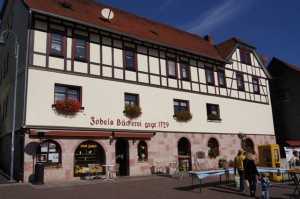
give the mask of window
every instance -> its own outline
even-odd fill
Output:
[[[225,71],[221,69],[219,69],[218,72],[218,82],[220,87],[226,87],[226,82]]]
[[[190,80],[190,78],[189,65],[186,63],[181,63],[181,78],[184,80]]]
[[[50,43],[50,54],[59,55],[63,55],[63,36],[61,34],[53,33],[51,34]]]
[[[85,39],[77,37],[76,39],[75,37],[75,59],[77,59],[86,60],[87,56],[87,41]]]
[[[236,73],[236,75],[237,87],[239,91],[244,91],[244,83],[243,74],[239,73]]]
[[[210,138],[208,142],[208,147],[209,149],[208,154],[210,157],[211,158],[215,158],[220,155],[219,146],[219,145],[218,141],[214,138]]]
[[[258,78],[254,77],[252,78],[253,88],[254,93],[259,94],[260,92],[259,86],[259,82]]]
[[[180,111],[187,110],[189,110],[188,105],[188,101],[180,100],[175,100],[173,101],[174,109],[174,113],[176,113]]]
[[[47,140],[43,142],[42,142],[37,149],[36,156],[36,162],[41,162],[45,164],[47,166],[57,166],[60,164],[61,164],[62,157],[61,156],[61,149],[60,145],[56,142],[51,140]]]
[[[240,58],[241,62],[246,64],[251,65],[251,60],[250,53],[245,51],[240,50]]]
[[[80,95],[81,91],[80,87],[71,86],[61,85],[55,85],[55,101],[59,100],[72,99],[79,101],[81,101],[81,97]]]
[[[104,150],[102,146],[96,142],[92,141],[85,141],[81,143],[80,143],[76,149],[74,153],[74,177],[82,177],[87,175],[87,170],[88,172],[90,167],[94,167],[92,173],[96,172],[99,173],[103,172],[103,168],[100,166],[105,163],[105,154]]]
[[[290,90],[288,89],[283,89],[281,95],[282,100],[290,100],[291,96],[290,95]]]
[[[220,116],[219,105],[213,104],[209,104],[205,105],[207,106],[207,116],[208,120],[220,120]]]
[[[174,60],[168,59],[166,63],[167,63],[167,71],[168,77],[172,78],[176,78],[177,77],[176,62]]]
[[[138,156],[138,161],[147,161],[148,159],[148,150],[147,143],[143,140],[141,140],[138,144],[137,148]]]
[[[124,58],[125,68],[129,70],[136,70],[136,54],[134,50],[129,48],[128,48],[124,50]]]
[[[205,71],[206,75],[206,80],[208,85],[214,85],[214,77],[213,68],[211,67],[206,67]]]
[[[125,93],[125,106],[129,105],[132,106],[138,106],[139,104],[138,97],[139,96],[135,94],[131,94]]]

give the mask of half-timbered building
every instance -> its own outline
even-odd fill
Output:
[[[13,167],[14,179],[27,182],[31,180],[35,163],[44,163],[45,181],[75,179],[84,175],[88,170],[88,164],[120,164],[120,176],[149,175],[154,167],[163,169],[171,163],[178,160],[177,155],[187,155],[187,169],[192,169],[197,152],[204,152],[211,169],[217,165],[217,159],[222,157],[232,160],[241,146],[238,134],[245,134],[247,146],[255,150],[259,144],[275,143],[275,139],[269,93],[268,74],[260,60],[255,47],[237,38],[233,38],[214,46],[211,36],[202,37],[90,0],[10,0],[4,2],[1,14],[1,33],[7,29],[12,32],[5,32],[6,46],[1,48],[0,55],[1,71],[0,90],[1,119],[0,124],[1,141],[0,168],[8,174],[11,167],[11,139],[14,138]],[[20,46],[17,68],[17,94],[14,95],[14,41],[14,32]],[[12,133],[12,119],[15,115],[15,132]],[[16,96],[16,112],[13,111],[13,100]]]

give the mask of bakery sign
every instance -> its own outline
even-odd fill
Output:
[[[93,126],[112,126],[129,127],[143,127],[147,129],[149,128],[153,129],[158,128],[169,128],[169,122],[162,121],[150,122],[143,122],[140,120],[134,121],[126,119],[116,119],[114,120],[109,118],[105,118],[105,119],[100,117],[100,118],[91,117],[90,120],[90,125]]]

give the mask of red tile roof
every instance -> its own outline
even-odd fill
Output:
[[[244,41],[238,38],[232,38],[228,40],[216,45],[216,48],[224,59],[229,59],[231,55],[235,49],[238,44],[240,44],[249,47],[253,49],[257,49],[256,48]]]
[[[31,10],[49,15],[60,17],[70,20],[77,21],[89,25],[124,35],[152,43],[163,45],[169,47],[178,49],[197,54],[223,61],[224,60],[215,48],[208,42],[199,36],[192,34],[186,32],[161,23],[156,22],[109,6],[90,0],[24,0]],[[101,12],[103,8],[110,8],[114,14],[114,18],[108,22],[103,19]],[[71,9],[65,8],[58,3],[60,2],[64,2],[71,5]]]

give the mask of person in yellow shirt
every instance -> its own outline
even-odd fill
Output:
[[[244,167],[243,162],[245,158],[244,154],[244,150],[242,149],[241,148],[238,152],[237,156],[235,156],[234,161],[234,175],[236,175],[236,171],[237,171],[240,177],[240,191],[244,191],[245,189],[245,182]]]

